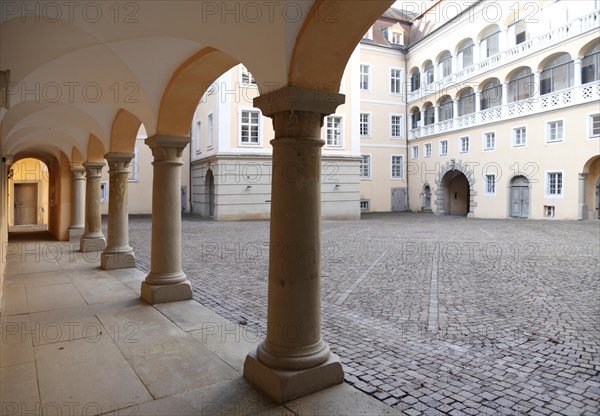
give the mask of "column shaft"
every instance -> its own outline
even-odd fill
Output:
[[[71,169],[72,176],[71,177],[72,182],[71,199],[71,223],[69,229],[69,241],[74,242],[79,242],[84,232],[85,222],[85,189],[86,185],[85,170],[84,166],[73,166]]]
[[[585,220],[589,218],[588,212],[588,208],[586,202],[586,183],[587,173],[580,173],[578,176],[579,191],[578,196],[578,203],[579,207],[578,220]]]
[[[128,192],[129,164],[134,155],[133,153],[109,153],[105,155],[109,165],[109,206],[107,240],[107,247],[103,252],[101,258],[101,268],[108,270],[135,267],[135,257],[132,249],[129,245],[128,234]]]
[[[83,165],[86,171],[86,189],[85,212],[85,230],[80,242],[80,249],[82,252],[101,251],[106,247],[106,242],[102,233],[101,224],[100,194],[101,176],[102,169],[106,163],[103,162],[85,162]]]
[[[192,298],[191,285],[182,270],[181,263],[181,168],[183,164],[181,157],[183,150],[190,141],[188,137],[158,136],[153,136],[145,140],[146,144],[151,148],[154,156],[153,169],[152,222],[151,261],[151,270],[142,285],[141,292],[142,297],[146,302],[154,304],[188,299]]]

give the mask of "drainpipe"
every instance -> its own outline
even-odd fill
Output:
[[[409,147],[408,143],[409,133],[408,124],[409,126],[408,111],[408,95],[407,88],[408,90],[407,82],[405,82],[404,94],[405,100],[405,136],[406,148],[405,152],[406,156],[405,160],[406,172],[406,198],[407,210],[410,211],[410,207],[409,200],[410,202],[409,183],[409,174],[408,170],[409,156]],[[405,81],[407,78],[407,49],[406,46],[403,50],[404,57],[405,75]]]

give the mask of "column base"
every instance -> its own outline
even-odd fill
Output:
[[[106,247],[106,242],[104,237],[82,237],[80,241],[80,252],[86,252],[103,251]]]
[[[81,239],[84,233],[84,228],[75,227],[71,228],[70,226],[69,231],[69,242],[73,243],[80,242]]]
[[[579,204],[579,212],[578,219],[581,220],[585,220],[589,219],[588,208],[587,204]]]
[[[186,279],[184,282],[174,284],[160,285],[153,285],[149,284],[144,281],[141,286],[141,298],[146,302],[150,304],[155,304],[186,300],[192,299],[192,293],[190,281]]]
[[[101,268],[104,270],[111,270],[129,268],[135,268],[135,256],[133,251],[129,252],[115,253],[109,253],[103,252],[101,255]]]
[[[328,360],[324,363],[315,367],[304,370],[294,371],[274,369],[267,366],[258,360],[256,350],[249,352],[245,360],[243,376],[276,401],[282,403],[299,398],[312,393],[319,391],[337,384],[341,384],[344,380],[344,374],[340,360],[337,355],[330,353]]]

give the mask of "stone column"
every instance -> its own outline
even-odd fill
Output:
[[[273,148],[273,161],[271,202],[267,337],[256,350],[249,353],[244,364],[244,376],[278,402],[285,402],[343,382],[343,370],[339,359],[322,339],[320,331],[321,317],[320,250],[321,198],[320,180],[322,139],[321,132],[324,116],[335,112],[336,107],[344,102],[344,96],[336,93],[326,93],[302,88],[286,87],[254,99],[254,105],[262,110],[263,114],[273,119],[275,139],[271,141]]]
[[[152,222],[151,259],[151,269],[141,287],[141,298],[151,304],[192,299],[191,284],[182,270],[181,249],[181,168],[183,164],[181,157],[183,151],[190,141],[190,137],[161,136],[156,135],[146,139],[145,143],[151,148],[154,157],[153,168]]]
[[[578,220],[584,220],[588,219],[588,208],[586,202],[585,196],[586,190],[586,183],[587,173],[579,173],[579,188],[578,199],[579,207]]]
[[[85,230],[80,242],[80,252],[102,251],[106,246],[106,242],[101,229],[101,209],[100,195],[101,175],[102,169],[106,164],[103,162],[84,162],[84,166],[86,174],[86,189],[85,212]]]
[[[135,267],[135,256],[133,250],[128,243],[128,192],[129,164],[135,155],[132,153],[109,153],[104,156],[108,162],[109,168],[109,205],[107,239],[107,246],[101,256],[101,268],[105,270],[109,270]]]
[[[69,242],[79,242],[84,233],[85,221],[85,179],[85,168],[82,166],[72,166],[71,169],[72,190],[71,197],[71,224],[69,228]]]
[[[436,124],[438,123],[440,119],[439,114],[440,106],[435,106],[434,109],[434,123]]]
[[[425,110],[420,110],[420,116],[419,127],[424,127],[425,125]]]
[[[535,71],[534,74],[534,92],[532,96],[536,98],[541,96],[541,71]]]
[[[575,58],[574,61],[574,81],[573,85],[574,87],[578,87],[582,85],[582,59],[580,58]]]

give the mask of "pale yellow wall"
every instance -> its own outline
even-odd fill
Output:
[[[49,174],[47,166],[42,162],[36,159],[27,158],[18,161],[11,166],[14,175],[9,184],[9,223],[14,225],[14,185],[22,183],[33,183],[37,184],[37,203],[36,224],[48,225],[49,195]]]
[[[587,121],[588,114],[598,109],[597,103],[584,105],[467,129],[446,134],[427,137],[409,142],[409,146],[418,145],[420,151],[419,159],[409,161],[410,179],[410,190],[411,210],[420,210],[419,196],[422,186],[417,184],[429,183],[434,193],[436,189],[435,181],[440,168],[452,159],[470,164],[474,169],[476,182],[475,186],[477,207],[475,209],[475,217],[498,218],[506,218],[508,214],[509,182],[514,175],[519,174],[529,177],[531,182],[530,207],[530,218],[539,219],[544,218],[543,205],[552,205],[556,207],[556,219],[577,219],[578,197],[578,174],[582,172],[587,161],[599,153],[599,143],[597,138],[593,139],[588,138]],[[563,171],[564,193],[560,198],[546,197],[545,192],[545,171]],[[564,118],[565,128],[565,140],[559,143],[545,143],[545,122]],[[483,190],[483,175],[486,170],[491,173],[497,172],[496,196],[485,196]],[[512,127],[527,126],[527,147],[512,147]],[[496,151],[483,151],[483,133],[492,131],[496,132]],[[470,151],[465,154],[459,154],[459,137],[470,136]],[[448,156],[439,156],[439,142],[444,139],[448,139]],[[432,142],[432,158],[423,159],[423,144]]]

